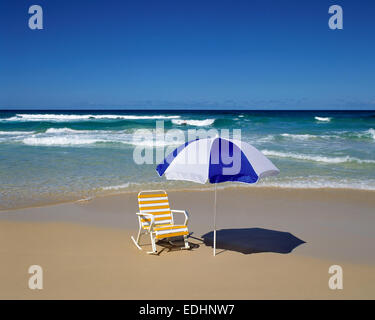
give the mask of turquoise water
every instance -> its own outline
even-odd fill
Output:
[[[345,188],[375,190],[375,112],[324,112],[320,111],[292,112],[280,111],[222,112],[146,111],[142,112],[120,111],[47,111],[14,111],[0,113],[0,209],[4,209],[74,200],[115,192],[136,191],[148,188],[194,188],[211,187],[182,182],[170,182],[158,177],[155,171],[156,164],[138,165],[133,160],[134,147],[140,146],[155,147],[154,141],[133,141],[137,129],[148,129],[154,132],[156,121],[164,121],[165,132],[171,129],[181,129],[187,138],[188,129],[241,129],[242,140],[251,143],[269,157],[280,170],[280,175],[263,180],[257,185],[300,188]],[[178,140],[157,144],[157,148],[172,148],[183,142]]]

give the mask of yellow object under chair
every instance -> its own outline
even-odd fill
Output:
[[[140,243],[140,237],[145,234],[149,234],[151,239],[152,251],[148,252],[150,254],[157,254],[156,241],[162,239],[180,236],[183,236],[184,240],[184,246],[180,249],[190,249],[187,239],[188,234],[189,234],[187,225],[189,220],[188,213],[184,210],[171,210],[170,207],[166,191],[162,190],[149,190],[147,191],[141,191],[138,195],[139,212],[136,213],[138,217],[139,227],[137,238],[131,237],[136,246],[141,250]],[[174,214],[184,214],[185,217],[185,221],[183,225],[178,225],[174,223]]]

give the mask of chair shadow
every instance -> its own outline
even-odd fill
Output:
[[[169,239],[165,239],[159,240],[156,244],[161,247],[164,248],[157,252],[159,254],[166,250],[168,251],[166,252],[178,251],[182,251],[180,250],[184,248],[184,242],[182,238],[181,238],[176,237],[176,238]],[[199,248],[200,246],[199,244],[188,241],[189,243],[190,248],[187,250],[193,250]],[[191,234],[190,232],[189,237],[191,237],[192,233]]]
[[[245,254],[249,254],[267,252],[271,252],[285,254],[289,253],[300,245],[306,242],[296,237],[291,233],[259,228],[244,228],[242,229],[222,229],[216,231],[216,248],[225,250],[236,251]],[[202,236],[204,244],[213,247],[213,231],[210,231]]]

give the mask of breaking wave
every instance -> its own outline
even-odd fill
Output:
[[[63,137],[32,137],[23,139],[23,143],[27,145],[36,146],[61,146],[78,145],[82,145],[93,144],[99,142],[105,142],[105,140],[90,138],[74,136],[70,136],[66,137],[62,136]]]
[[[140,120],[173,119],[177,119],[181,117],[177,115],[172,116],[160,115],[103,115],[87,114],[83,115],[75,114],[17,114],[14,116],[9,118],[1,119],[3,121],[50,121],[54,122],[77,121],[102,120]]]
[[[374,141],[375,139],[375,130],[372,128],[370,128],[370,129],[366,131],[366,134],[370,136]]]
[[[115,143],[136,146],[151,147],[177,146],[182,144],[186,141],[174,140],[160,140],[154,139],[154,134],[150,140],[145,137],[134,135],[125,131],[88,130],[76,130],[68,128],[51,128],[42,133],[34,134],[31,136],[24,136],[17,140],[27,145],[34,146],[80,146],[96,144],[111,144]]]
[[[82,133],[86,133],[95,132],[92,130],[76,130],[68,128],[50,128],[46,130],[45,133],[50,134],[70,133],[76,133],[80,134]],[[104,132],[103,130],[102,132]]]
[[[6,135],[4,136],[13,135],[27,135],[34,134],[34,131],[0,131],[0,135]]]
[[[304,160],[311,161],[327,163],[344,163],[348,162],[367,163],[375,163],[375,160],[366,160],[348,156],[338,157],[330,157],[314,155],[296,154],[298,153],[283,152],[268,150],[262,150],[262,153],[267,156],[284,158],[288,158],[300,160]]]
[[[315,120],[322,122],[330,122],[332,118],[330,117],[321,117],[315,116]]]
[[[304,134],[292,134],[284,133],[280,135],[283,137],[294,139],[297,140],[305,140],[312,139],[317,137],[316,135]]]

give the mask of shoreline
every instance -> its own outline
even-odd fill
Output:
[[[258,190],[268,190],[295,191],[308,192],[306,191],[317,192],[325,191],[332,192],[346,192],[375,194],[375,189],[342,188],[328,187],[305,187],[307,188],[299,187],[293,187],[271,186],[260,186],[252,185],[252,186],[237,184],[239,185],[218,186],[216,190],[231,190],[235,189]],[[37,205],[33,205],[21,206],[12,208],[0,209],[0,215],[4,212],[21,210],[22,209],[41,208],[65,204],[72,204],[82,202],[89,202],[95,199],[131,194],[136,194],[142,190],[132,191],[124,191],[112,192],[103,194],[99,194],[85,198],[74,200],[64,200],[53,202]],[[198,186],[191,188],[174,188],[164,189],[168,192],[212,192],[215,188],[211,186],[204,188]]]

